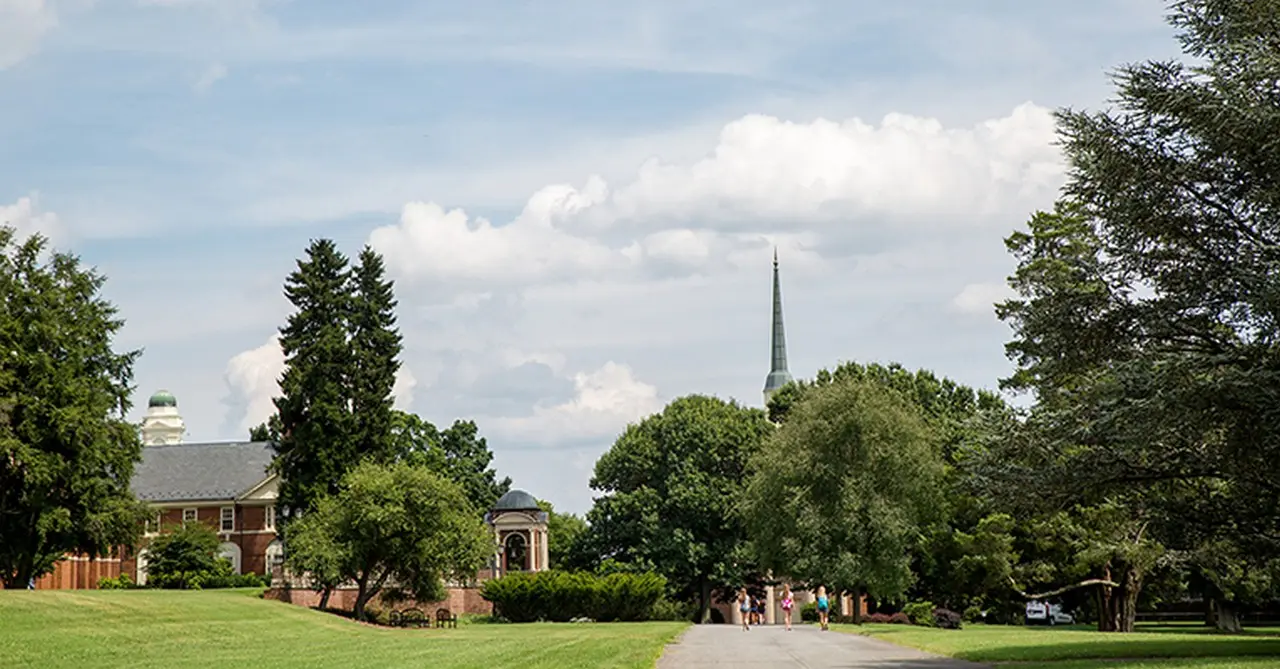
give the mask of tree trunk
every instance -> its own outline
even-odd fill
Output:
[[[853,624],[858,625],[862,624],[862,587],[857,587],[852,591],[853,603],[853,607],[852,616]]]
[[[333,590],[331,586],[326,586],[321,591],[321,596],[318,609],[323,610],[327,609],[329,600]]]
[[[1136,606],[1142,587],[1143,574],[1136,568],[1131,565],[1123,565],[1119,570],[1123,576],[1116,586],[1102,585],[1099,590],[1099,615],[1098,630],[1105,632],[1134,632],[1136,620]],[[1107,565],[1104,569],[1106,581],[1112,580],[1112,572],[1111,565]]]
[[[1115,608],[1114,587],[1104,584],[1099,587],[1097,600],[1098,604],[1098,632],[1112,632],[1118,629],[1119,623]],[[1105,565],[1104,570],[1104,577],[1105,581],[1111,581],[1111,574],[1110,565]]]
[[[699,581],[699,605],[698,624],[707,624],[711,622],[710,615],[710,609],[711,589],[710,582],[704,578]]]
[[[1216,600],[1212,597],[1205,597],[1205,626],[1215,627],[1217,626],[1216,605]]]
[[[1226,632],[1239,634],[1243,632],[1243,628],[1240,617],[1239,611],[1232,603],[1219,600],[1213,600],[1214,613],[1213,615],[1215,628]]]
[[[357,581],[358,590],[356,599],[353,605],[352,613],[356,620],[365,620],[365,607],[369,598],[368,579],[368,572],[365,572]]]

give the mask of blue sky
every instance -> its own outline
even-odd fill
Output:
[[[438,422],[474,417],[515,484],[572,511],[590,506],[590,467],[623,426],[682,394],[703,391],[757,405],[768,364],[769,253],[779,246],[793,374],[802,377],[846,359],[902,362],[987,387],[1009,371],[1001,350],[1008,332],[990,313],[1010,266],[1000,240],[1037,208],[1049,207],[1062,177],[1049,113],[1058,106],[1102,108],[1111,92],[1104,72],[1122,62],[1178,55],[1158,0],[1092,0],[1073,3],[792,1],[372,3],[251,0],[0,0],[0,214],[24,230],[40,229],[108,274],[107,293],[128,321],[119,346],[146,349],[137,369],[138,402],[162,386],[176,393],[193,441],[238,438],[268,407],[280,356],[270,337],[288,313],[280,282],[311,237],[333,237],[352,255],[366,242],[384,252],[397,283],[406,348],[400,404]]]

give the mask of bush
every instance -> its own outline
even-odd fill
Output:
[[[963,614],[963,621],[972,623],[980,621],[985,617],[985,613],[980,606],[974,605],[966,608]]]
[[[933,612],[933,626],[945,629],[961,629],[962,625],[962,618],[960,614],[954,611],[943,608],[936,608]]]
[[[128,575],[123,573],[115,578],[101,578],[98,584],[99,589],[133,589],[138,587]]]
[[[481,588],[481,596],[494,604],[496,614],[512,622],[532,622],[540,620],[564,622],[579,618],[588,618],[599,621],[634,621],[648,619],[662,596],[666,585],[665,579],[655,574],[617,572],[602,576],[585,572],[568,572],[552,570],[534,573],[514,573],[485,582]]]
[[[655,602],[650,611],[648,620],[678,621],[693,621],[698,612],[695,604],[662,598]]]
[[[725,624],[726,622],[724,615],[718,608],[711,608],[709,611],[712,624]]]
[[[933,612],[935,607],[932,602],[916,602],[910,603],[903,607],[903,611],[909,619],[911,624],[923,626],[932,626],[934,623]]]
[[[811,602],[803,605],[800,610],[800,618],[802,622],[818,622],[818,615],[816,603]]]

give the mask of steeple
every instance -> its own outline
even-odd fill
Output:
[[[775,391],[791,381],[792,377],[788,370],[780,284],[777,251],[775,246],[773,262],[773,283],[772,300],[771,367],[765,383],[763,393],[766,407],[771,396]]]

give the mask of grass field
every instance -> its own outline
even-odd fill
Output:
[[[959,631],[894,625],[865,625],[858,627],[840,627],[841,631],[862,634],[943,655],[1018,669],[1250,669],[1280,668],[1280,637],[1252,634],[1237,636],[1210,633],[1206,628],[1150,628],[1130,634],[1105,634],[1083,628],[1033,628],[973,625]]]
[[[599,624],[464,625],[448,630],[427,629],[409,630],[378,628],[296,606],[257,598],[256,591],[0,591],[0,667],[54,669],[270,667],[274,669],[344,667],[456,669],[464,667],[549,669],[652,668],[664,645],[684,629],[685,624],[668,622]]]

